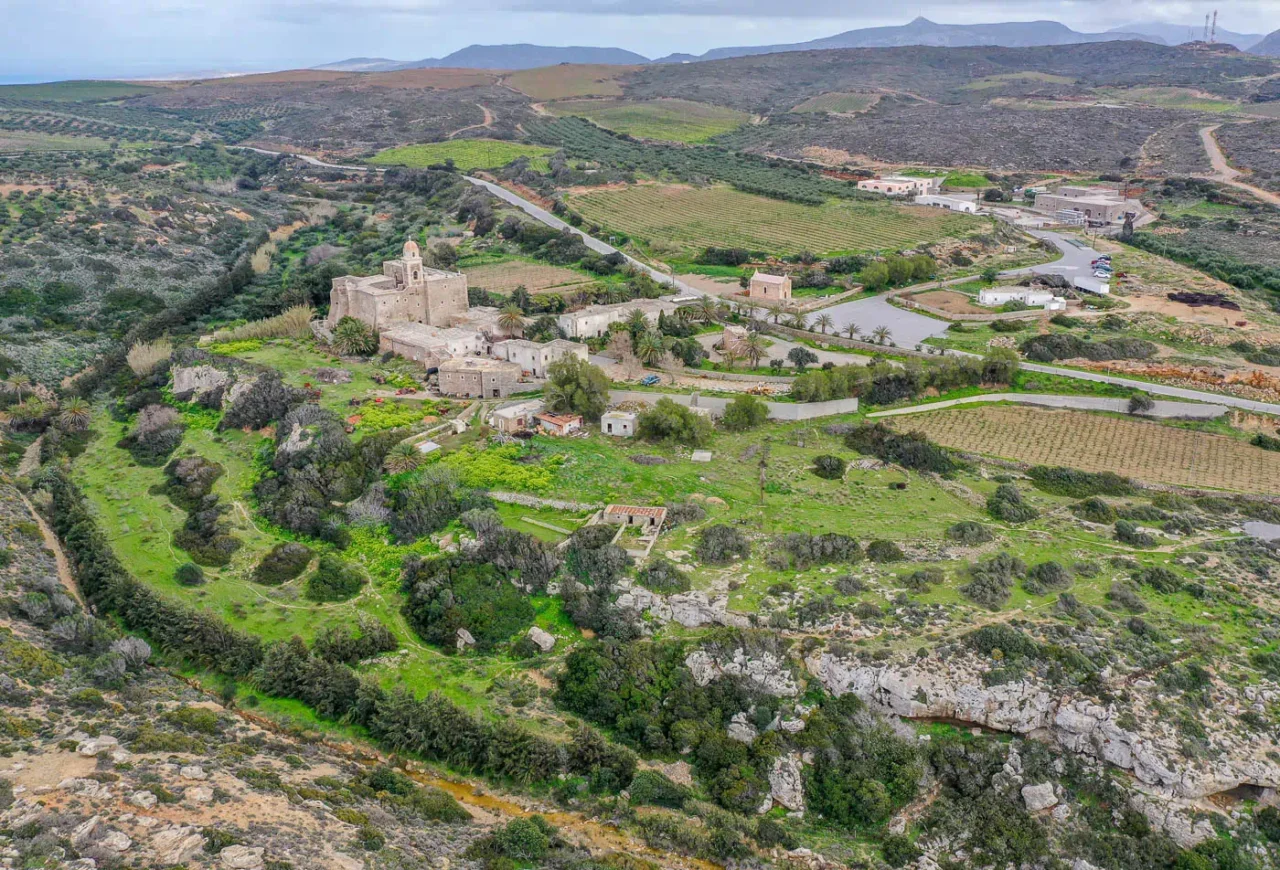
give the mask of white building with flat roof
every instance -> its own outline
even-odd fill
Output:
[[[545,378],[550,365],[560,359],[570,356],[577,357],[585,362],[588,358],[588,348],[582,344],[561,339],[540,343],[525,339],[509,339],[495,343],[492,347],[492,355],[496,358],[519,364],[523,370],[538,378]]]
[[[937,191],[941,188],[942,177],[922,177],[898,175],[885,175],[875,178],[857,182],[858,189],[879,193],[889,196],[927,195]]]
[[[1029,307],[1041,307],[1047,310],[1065,310],[1065,299],[1054,295],[1051,291],[1037,288],[1021,287],[1001,287],[997,288],[985,288],[979,292],[978,305],[997,307],[1011,301],[1017,301]]]
[[[442,328],[414,322],[402,322],[384,329],[379,335],[379,348],[381,352],[390,352],[419,363],[428,369],[436,367],[445,360],[459,357],[485,355],[489,352],[489,343],[484,334],[473,330],[457,328]]]
[[[626,411],[612,410],[602,415],[600,425],[602,434],[616,437],[631,438],[635,435],[638,418],[636,413]]]
[[[961,197],[936,194],[917,195],[914,200],[915,204],[928,206],[966,213],[976,213],[978,209],[976,201]]]
[[[649,324],[656,324],[661,314],[673,315],[679,306],[672,302],[661,299],[639,299],[633,301],[609,305],[592,305],[577,311],[564,313],[557,317],[557,324],[564,334],[572,338],[592,338],[604,336],[611,325],[628,320],[632,312],[639,309]]]

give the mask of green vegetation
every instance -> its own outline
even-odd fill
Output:
[[[976,173],[952,172],[943,179],[943,186],[954,188],[983,188],[988,187],[993,183],[987,176]]]
[[[460,171],[466,172],[478,169],[490,169],[503,166],[518,158],[531,158],[537,165],[546,166],[544,158],[555,149],[497,140],[477,139],[457,139],[443,142],[395,147],[380,152],[368,161],[378,165],[420,168],[450,163]]]

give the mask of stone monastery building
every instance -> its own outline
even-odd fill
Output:
[[[465,275],[424,266],[418,244],[408,240],[404,245],[401,258],[383,262],[383,275],[365,277],[345,276],[333,279],[328,322],[332,328],[342,318],[348,315],[364,322],[379,331],[395,323],[416,323],[443,328],[451,326],[454,319],[468,311],[468,289]]]

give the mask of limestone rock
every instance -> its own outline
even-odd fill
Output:
[[[132,841],[130,837],[121,831],[111,831],[98,841],[97,845],[102,848],[118,853],[122,853],[128,850],[132,847]]]
[[[1040,784],[1023,786],[1020,792],[1029,811],[1036,812],[1054,807],[1059,802],[1054,790],[1054,786],[1050,781]]]
[[[791,811],[804,812],[805,806],[801,757],[797,753],[793,752],[775,759],[769,775],[770,790],[773,801]]]
[[[119,741],[114,737],[106,735],[82,740],[77,747],[77,752],[81,755],[87,757],[93,757],[104,751],[112,751],[119,748]]]
[[[233,378],[231,374],[209,365],[199,365],[195,366],[179,367],[173,370],[173,395],[181,401],[202,401],[211,396],[215,396],[231,384]]]
[[[240,845],[233,845],[225,848],[219,853],[219,860],[222,866],[232,870],[260,870],[264,865],[264,849],[260,847],[251,847]]]
[[[793,697],[799,693],[799,688],[786,662],[771,652],[764,651],[750,653],[738,647],[726,656],[716,656],[704,649],[693,650],[686,658],[685,663],[690,669],[698,686],[704,686],[724,675],[744,677],[768,694],[778,697]]]
[[[553,635],[536,626],[531,626],[528,632],[528,636],[539,649],[543,652],[549,652],[555,647],[556,639]]]
[[[213,800],[214,794],[212,789],[206,786],[193,786],[186,789],[184,793],[184,797],[188,802],[196,804],[205,804],[209,803]]]
[[[206,779],[208,775],[200,765],[187,765],[180,768],[180,775],[184,778],[194,780],[202,780]]]
[[[334,852],[331,857],[331,864],[339,870],[364,870],[366,864],[358,859],[346,854],[339,852]]]
[[[156,833],[150,838],[150,845],[155,852],[158,863],[163,865],[184,864],[203,851],[204,839],[195,826],[180,826],[166,829]]]
[[[158,801],[156,795],[149,791],[141,790],[129,795],[128,802],[133,805],[145,809],[149,809],[155,806]]]
[[[100,816],[94,815],[75,827],[72,832],[70,838],[72,845],[79,847],[83,846],[96,832],[102,820]]]
[[[456,638],[457,650],[462,651],[468,647],[474,646],[475,640],[472,634],[467,629],[459,627],[456,632]]]
[[[85,778],[69,778],[61,781],[58,786],[59,789],[66,790],[82,797],[97,799],[106,799],[112,797],[112,790],[110,785],[93,779]]]
[[[744,743],[750,743],[755,740],[758,735],[756,728],[750,723],[747,713],[739,712],[732,717],[727,728],[728,737]]]

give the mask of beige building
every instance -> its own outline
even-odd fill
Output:
[[[612,410],[602,415],[600,425],[602,434],[618,437],[630,438],[635,435],[638,418],[636,413],[626,411]]]
[[[715,346],[722,354],[731,351],[744,352],[750,334],[748,328],[732,325],[726,325],[721,339]]]
[[[518,364],[482,357],[465,357],[443,361],[438,367],[439,391],[446,396],[472,398],[504,398],[517,391],[522,371]]]
[[[350,316],[362,321],[379,331],[394,324],[407,322],[442,327],[451,327],[454,318],[466,312],[468,307],[467,279],[463,274],[425,267],[418,246],[414,241],[406,241],[401,258],[383,262],[383,275],[365,277],[345,276],[333,279],[328,324],[332,327],[343,317]]]
[[[881,177],[859,181],[857,185],[858,189],[882,194],[888,196],[903,196],[926,195],[933,193],[940,189],[942,179],[938,177],[920,177],[893,175],[887,175]]]
[[[419,363],[429,370],[452,358],[483,355],[489,353],[489,342],[482,332],[457,328],[441,328],[418,323],[399,323],[383,330],[379,335],[379,347],[382,352],[390,352]]]
[[[492,356],[520,365],[523,370],[538,378],[546,378],[549,365],[565,357],[574,356],[585,362],[588,358],[588,349],[585,345],[561,339],[540,343],[524,339],[511,339],[495,343],[492,347]]]
[[[790,300],[792,296],[792,281],[790,276],[768,274],[757,271],[750,280],[746,293],[746,297],[778,302]]]
[[[582,430],[583,419],[580,415],[572,414],[559,414],[544,412],[535,416],[540,429],[548,434],[558,436],[568,436]]]
[[[540,400],[531,400],[523,402],[518,402],[495,409],[489,417],[489,425],[494,429],[504,434],[513,435],[518,432],[530,430],[536,425],[536,418],[544,409],[544,403]]]
[[[1096,225],[1122,223],[1128,213],[1138,214],[1142,211],[1140,204],[1126,200],[1120,192],[1112,188],[1098,186],[1090,187],[1063,185],[1055,193],[1037,193],[1033,207],[1035,211],[1058,216],[1060,221],[1066,223],[1077,223],[1071,215],[1078,215],[1081,223]]]
[[[634,301],[609,305],[592,305],[578,311],[561,314],[557,318],[557,324],[563,333],[571,338],[590,338],[603,336],[612,324],[628,320],[634,310],[641,310],[649,324],[656,324],[662,313],[673,314],[679,307],[676,303],[661,299],[638,299]]]

